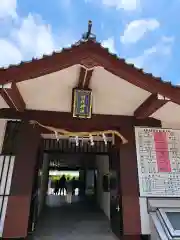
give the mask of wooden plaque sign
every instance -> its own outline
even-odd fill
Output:
[[[92,92],[91,90],[75,89],[73,91],[73,117],[82,118],[91,118],[92,112]]]
[[[180,130],[165,129],[151,128],[146,128],[136,127],[135,130],[136,140],[137,160],[139,180],[140,196],[145,197],[180,197]]]

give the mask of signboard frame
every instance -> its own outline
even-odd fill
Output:
[[[144,177],[141,169],[142,167],[141,163],[143,156],[141,156],[140,149],[139,135],[140,131],[145,130],[153,132],[158,132],[156,131],[163,132],[167,132],[177,134],[179,138],[178,139],[178,145],[180,142],[180,130],[176,129],[177,130],[172,129],[162,128],[157,128],[143,127],[135,126],[135,136],[136,148],[137,162],[138,174],[139,188],[139,192],[141,197],[180,197],[180,181],[179,183],[180,177],[180,172],[179,168],[177,172],[172,172],[174,171],[167,173],[168,172],[144,173]],[[162,191],[160,195],[158,189],[157,194],[155,191],[149,192],[144,190],[143,179],[147,174],[147,178],[156,178],[155,181],[160,180],[162,176],[162,181],[169,181],[169,178],[173,177],[178,178],[178,183],[176,183],[178,189],[177,193],[173,193],[173,194],[165,190],[167,186],[164,187],[164,190],[163,189],[163,184],[161,189]],[[179,146],[178,149],[179,155],[180,157],[180,145],[177,146]],[[155,149],[155,144],[153,141],[153,149]],[[173,188],[173,181],[170,183],[172,183],[171,187]],[[158,169],[157,165],[156,167],[156,171]],[[157,158],[156,160],[156,166],[157,164]],[[177,159],[180,159],[180,158],[177,157]],[[171,153],[169,150],[169,154]],[[163,190],[164,192],[162,195]],[[172,161],[172,159],[169,160]]]
[[[88,89],[86,89],[74,88],[73,91],[72,96],[72,107],[73,117],[75,118],[88,119],[92,117],[92,90]],[[86,107],[87,110],[86,113],[80,112],[81,104],[81,103],[77,101],[81,99],[77,99],[83,96],[84,97],[83,104],[84,111]]]

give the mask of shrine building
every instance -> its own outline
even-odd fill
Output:
[[[37,59],[0,69],[0,199],[0,238],[5,239],[26,239],[29,235],[33,236],[38,230],[46,203],[49,171],[54,169],[65,170],[77,170],[84,185],[81,191],[81,196],[88,201],[87,188],[93,187],[93,200],[108,220],[113,235],[122,240],[159,239],[174,239],[180,236],[180,134],[180,92],[180,88],[172,84],[143,71],[132,64],[127,64],[125,60],[111,53],[97,42],[94,36],[85,36],[77,43],[59,52],[54,52],[50,55],[44,55],[41,59]],[[89,178],[93,178],[93,186],[87,186]],[[59,217],[57,225],[62,225],[63,218]],[[48,232],[52,232],[50,223]],[[75,206],[72,202],[71,207]]]

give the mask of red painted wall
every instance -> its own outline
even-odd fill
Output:
[[[40,132],[35,128],[31,125],[26,123],[21,125],[19,135],[17,139],[16,154],[14,169],[12,179],[10,194],[8,201],[7,209],[4,226],[3,237],[8,239],[11,238],[15,238],[26,237],[27,233],[29,212],[30,206],[32,189],[34,173],[37,157],[37,153],[39,148],[40,138]]]

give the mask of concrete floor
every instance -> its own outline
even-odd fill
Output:
[[[113,235],[109,226],[109,222],[104,213],[95,206],[92,202],[79,201],[78,202],[76,198],[73,203],[69,205],[65,203],[63,198],[60,203],[59,199],[64,197],[56,196],[49,196],[47,202],[49,206],[45,207],[45,208],[37,225],[35,233],[32,239],[35,240],[93,240],[114,240],[116,239]]]

